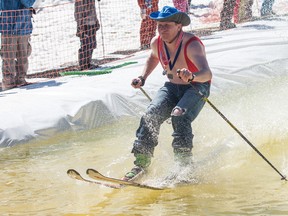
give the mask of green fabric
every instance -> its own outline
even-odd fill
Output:
[[[131,64],[135,64],[139,62],[126,62],[121,64],[113,66],[101,68],[95,70],[85,71],[72,71],[60,72],[61,77],[62,76],[75,75],[85,75],[89,76],[100,75],[104,74],[111,73],[113,69],[115,69],[123,67]]]
[[[117,65],[106,68],[109,69],[115,69],[123,67],[131,64],[135,64],[139,62],[126,62],[118,65]]]
[[[92,76],[96,75],[107,74],[112,72],[112,70],[97,70],[93,71],[74,71],[60,72],[61,77],[62,76],[75,75],[83,75]]]
[[[137,154],[135,155],[136,159],[134,162],[135,165],[140,167],[143,168],[147,168],[151,163],[151,157],[149,155],[143,154]]]
[[[133,172],[130,172],[126,174],[125,177],[129,179],[133,179],[137,174]]]

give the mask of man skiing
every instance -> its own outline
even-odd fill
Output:
[[[173,138],[172,146],[174,150],[174,156],[175,160],[183,165],[187,165],[191,164],[192,150],[192,143],[193,137],[191,123],[196,118],[206,102],[202,98],[201,93],[206,97],[209,96],[212,74],[207,61],[204,46],[199,38],[190,33],[183,32],[182,27],[190,24],[190,18],[186,13],[178,11],[175,7],[164,6],[162,10],[150,14],[150,18],[157,21],[157,24],[159,36],[155,36],[151,41],[151,52],[147,60],[141,75],[133,80],[131,85],[135,88],[139,88],[144,85],[148,77],[160,62],[163,68],[163,74],[167,76],[168,80],[159,90],[157,94],[148,107],[145,113],[141,118],[140,125],[136,132],[137,139],[134,142],[132,152],[135,156],[134,167],[127,173],[123,179],[127,181],[131,181],[146,170],[149,165],[150,165],[154,150],[158,143],[158,137],[161,124],[166,120],[171,117],[173,132]]]

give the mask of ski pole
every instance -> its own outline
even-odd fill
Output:
[[[197,89],[191,84],[190,84],[198,93],[203,99],[205,101],[224,119],[240,136],[240,137],[244,139],[254,151],[260,156],[281,176],[281,180],[283,180],[288,181],[286,177],[261,153],[248,139],[244,134],[239,131],[236,126],[233,125],[222,112],[218,109],[217,108],[208,98],[204,96],[204,94]],[[151,101],[151,99],[149,96],[141,86],[140,89],[145,96]]]
[[[140,87],[140,89],[145,96],[146,96],[151,103],[152,99],[151,98],[142,87]],[[137,85],[138,84],[138,80],[134,80],[133,83],[133,85]]]
[[[142,87],[140,87],[140,89],[144,95],[148,98],[151,103],[152,99],[151,98]]]
[[[283,180],[287,181],[286,175],[285,177],[279,170],[275,168],[275,166],[257,149],[239,130],[220,112],[208,98],[204,96],[202,92],[198,91],[191,83],[191,85],[201,96],[220,116],[240,135],[240,137],[243,138],[258,154],[282,177],[281,180]]]
[[[151,103],[152,99],[151,98],[142,87],[140,87],[140,89],[144,95],[148,98]],[[166,120],[167,125],[168,124],[171,124],[171,118],[170,118]]]

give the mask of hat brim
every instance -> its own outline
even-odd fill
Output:
[[[162,14],[158,11],[156,12],[152,12],[149,17],[154,20],[161,22],[171,22],[180,23],[184,26],[187,26],[191,23],[190,18],[186,13],[182,12],[178,12],[166,17],[161,16]]]

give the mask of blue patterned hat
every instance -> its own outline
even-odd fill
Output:
[[[160,11],[153,12],[150,14],[150,18],[157,21],[162,22],[171,22],[180,23],[184,26],[186,26],[190,24],[190,17],[185,13],[180,11],[173,7],[168,6],[164,6],[162,10]]]

